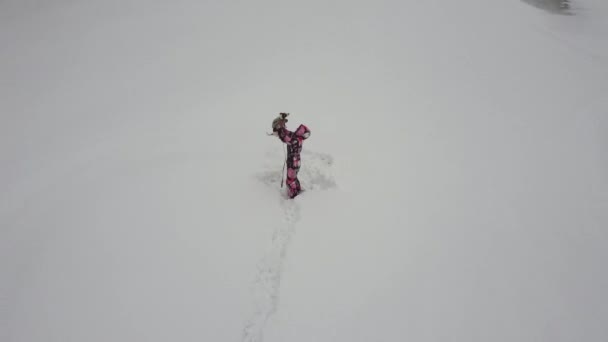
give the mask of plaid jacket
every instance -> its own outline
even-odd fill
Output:
[[[300,125],[294,132],[290,131],[283,127],[279,128],[277,132],[277,136],[287,145],[287,163],[288,167],[299,168],[300,164],[300,154],[302,150],[303,141],[310,136],[310,130],[304,125]]]

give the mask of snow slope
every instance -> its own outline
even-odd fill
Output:
[[[605,341],[608,337],[608,271],[608,154],[608,7],[602,0],[573,1],[574,16],[552,15],[520,1],[363,1],[251,2],[69,1],[0,1],[0,341],[250,341]],[[308,190],[293,202],[282,199],[279,186],[283,154],[281,143],[265,134],[278,111],[291,111],[289,127],[307,123],[313,133],[304,146],[302,182]]]

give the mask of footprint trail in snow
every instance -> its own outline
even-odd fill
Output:
[[[278,303],[282,270],[288,245],[295,231],[295,227],[296,223],[299,219],[299,206],[295,201],[289,200],[283,200],[281,204],[284,215],[283,222],[277,225],[272,238],[272,244],[269,250],[258,265],[257,274],[254,281],[253,288],[255,311],[253,316],[246,325],[243,334],[243,342],[259,342],[263,341],[263,331],[269,317],[276,312]]]
[[[254,313],[244,327],[242,342],[262,342],[264,330],[267,321],[277,310],[282,272],[288,246],[295,232],[296,225],[300,217],[300,209],[297,198],[293,200],[281,199],[281,209],[283,213],[283,220],[277,224],[273,233],[271,246],[258,264],[256,273],[252,288],[254,305]],[[303,187],[307,191],[325,190],[336,187],[335,181],[330,169],[334,159],[328,154],[304,151],[302,153],[302,166],[298,175]],[[263,183],[282,192],[286,189],[280,189],[281,170],[276,167],[277,161],[283,160],[281,154],[274,152],[268,152],[267,170],[257,174],[256,178]]]

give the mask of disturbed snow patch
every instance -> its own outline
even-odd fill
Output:
[[[313,151],[303,150],[301,156],[302,165],[298,174],[298,178],[304,191],[315,190],[326,190],[337,186],[332,171],[332,166],[334,161],[332,156],[328,154]],[[281,181],[284,169],[282,169],[285,156],[275,151],[269,151],[266,155],[264,166],[265,170],[260,172],[255,175],[258,180],[269,186],[275,187],[280,190]]]

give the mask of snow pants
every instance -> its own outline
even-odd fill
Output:
[[[299,154],[294,156],[289,156],[287,160],[287,173],[286,182],[288,194],[288,198],[293,198],[297,196],[301,191],[301,187],[300,182],[298,178],[298,174],[300,167],[300,158]]]
[[[289,198],[293,198],[297,196],[301,191],[301,186],[299,181],[297,177],[298,171],[299,173],[299,168],[288,168],[287,171],[287,178],[286,182],[288,193]]]

